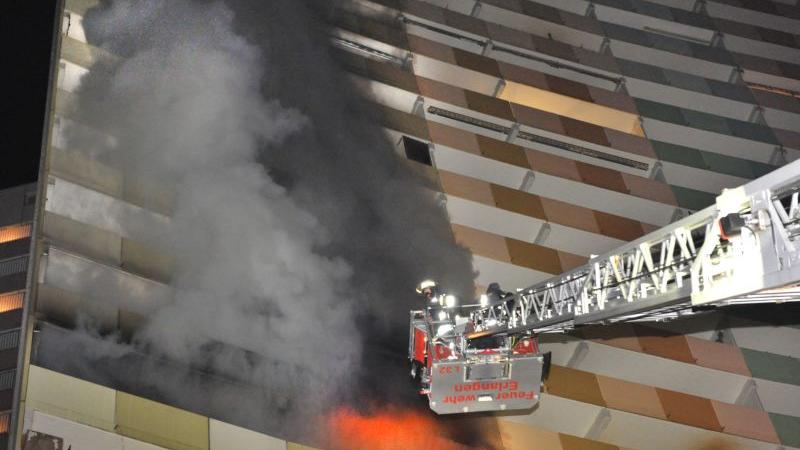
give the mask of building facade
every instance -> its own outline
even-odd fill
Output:
[[[380,124],[412,166],[435,182],[458,241],[472,251],[478,292],[494,281],[508,289],[521,288],[584,263],[592,254],[600,254],[711,204],[722,189],[738,186],[800,156],[800,7],[788,1],[698,0],[355,0],[344,4],[331,17],[333,53],[381,113]],[[49,133],[40,181],[44,196],[35,212],[35,186],[1,193],[0,262],[0,399],[14,442],[23,448],[84,449],[298,449],[302,446],[226,423],[224,417],[209,417],[66,374],[36,363],[36,333],[70,327],[77,309],[91,310],[100,328],[126,334],[140,326],[144,312],[100,302],[95,293],[121,298],[157,299],[164,295],[172,274],[170,256],[142,242],[119,222],[133,215],[156,226],[170,219],[171,193],[67,147],[61,130],[69,123],[79,79],[99,61],[116,57],[88,42],[81,23],[93,0],[66,0],[57,39]],[[779,306],[767,311],[751,308],[699,316],[673,323],[652,325],[626,324],[541,338],[545,349],[553,352],[553,367],[538,407],[532,413],[499,415],[490,433],[496,446],[511,449],[603,449],[800,448],[800,336],[794,308]],[[11,380],[18,377],[16,405]],[[32,232],[36,238],[35,251],[29,256]],[[18,420],[9,426],[12,409]]]

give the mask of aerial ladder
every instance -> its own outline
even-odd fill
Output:
[[[577,327],[628,321],[662,321],[675,319],[729,305],[800,301],[800,159],[737,188],[724,190],[713,205],[604,254],[591,257],[584,265],[512,293],[481,297],[479,304],[457,306],[444,295],[422,310],[411,311],[409,345],[410,374],[420,383],[420,392],[427,396],[431,409],[440,414],[529,409],[537,404],[540,387],[549,370],[549,354],[539,351],[536,336],[541,333],[568,331]]]

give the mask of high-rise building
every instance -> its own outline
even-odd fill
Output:
[[[800,7],[790,0],[535,0],[355,0],[341,3],[330,16],[334,54],[379,112],[381,125],[402,154],[437,187],[457,241],[472,252],[478,291],[497,281],[508,291],[538,282],[709,205],[722,189],[738,186],[800,156]],[[142,325],[148,302],[166,298],[173,264],[168,252],[138,238],[136,226],[157,228],[168,222],[176,200],[165,186],[68,147],[65,129],[81,129],[73,115],[81,77],[118,56],[88,40],[82,22],[95,0],[66,0],[57,34],[48,133],[38,185],[44,194],[35,212],[35,186],[0,192],[0,412],[0,430],[11,427],[15,445],[33,449],[299,449],[303,446],[247,429],[252,427],[149,392],[146,385],[132,393],[103,384],[103,375],[81,378],[38,359],[38,343],[45,334],[52,342],[81,320],[75,311],[90,310],[93,327],[127,337]],[[800,355],[797,308],[780,306],[709,313],[670,323],[617,325],[540,338],[545,349],[553,353],[553,368],[536,410],[498,415],[484,434],[499,449],[585,449],[800,448]],[[31,232],[35,238],[34,253],[29,255]],[[16,376],[17,404],[12,400]]]

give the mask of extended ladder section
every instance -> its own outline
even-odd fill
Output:
[[[800,161],[796,161],[736,189],[724,190],[712,206],[605,254],[591,258],[585,265],[521,290],[499,300],[495,299],[470,313],[476,330],[467,337],[472,339],[487,335],[566,330],[576,326],[638,320],[666,320],[716,306],[800,300],[800,207],[797,200],[800,187]]]

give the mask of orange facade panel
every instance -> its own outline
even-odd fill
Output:
[[[654,387],[622,380],[614,378],[597,375],[597,382],[601,391],[604,400],[607,407],[610,408],[656,418],[661,419],[666,419],[666,414],[662,408],[659,396]]]
[[[748,367],[740,349],[735,346],[687,336],[685,337],[687,344],[696,364],[701,366],[738,374],[750,377],[751,373]]]
[[[753,439],[779,444],[780,440],[767,412],[732,404],[720,402],[712,400],[711,402],[720,425],[725,433],[737,435]]]
[[[691,426],[698,427],[720,432],[724,431],[721,426],[718,420],[713,406],[711,400],[687,394],[656,388],[657,393],[667,417],[671,421]]]
[[[649,354],[678,361],[694,364],[695,359],[690,349],[685,336],[662,331],[657,329],[638,325],[634,325],[643,352]]]

